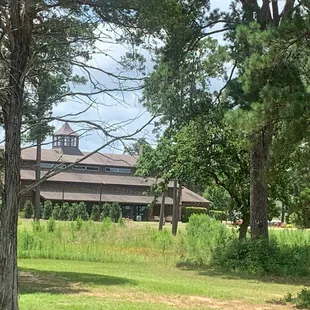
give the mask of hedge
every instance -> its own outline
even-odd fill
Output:
[[[202,207],[183,207],[182,209],[181,216],[181,220],[183,223],[187,223],[188,222],[191,215],[196,214],[207,214],[207,209]]]
[[[225,211],[213,210],[209,210],[208,215],[211,217],[216,219],[217,220],[222,221],[226,221],[227,219],[227,215]]]

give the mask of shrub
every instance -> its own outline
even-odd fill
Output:
[[[299,308],[303,308],[310,309],[310,290],[303,288],[297,295],[297,297],[295,302],[297,307]]]
[[[111,204],[110,213],[110,217],[112,221],[112,222],[117,223],[121,217],[121,208],[119,203],[113,203]]]
[[[47,221],[47,232],[54,232],[56,227],[56,223],[54,218],[53,217],[49,217],[51,218]]]
[[[295,304],[297,308],[308,309],[310,309],[310,290],[309,290],[306,288],[304,288],[298,293],[296,298],[293,298],[291,293],[287,294],[284,298],[284,301],[287,302],[293,303]]]
[[[77,218],[79,217],[83,220],[87,221],[89,218],[89,214],[88,214],[86,206],[84,202],[79,202],[81,203],[77,204],[78,207],[76,211]]]
[[[102,221],[105,217],[106,218],[110,217],[110,214],[111,204],[105,203],[103,206],[101,214],[101,219]]]
[[[181,220],[183,223],[187,223],[188,222],[191,215],[196,214],[207,214],[207,210],[206,208],[198,207],[183,207],[181,213]]]
[[[71,205],[71,209],[69,213],[70,220],[77,220],[78,216],[79,217],[83,220],[88,220],[89,218],[89,216],[86,207],[85,203],[81,202],[82,203],[74,203]]]
[[[214,218],[219,221],[226,221],[227,219],[227,215],[225,211],[213,210],[209,210],[208,214],[209,214],[210,217]]]
[[[26,201],[23,211],[24,211],[24,218],[29,219],[33,217],[34,213],[34,208],[33,204],[29,201]]]
[[[40,221],[35,220],[31,222],[33,231],[36,232],[41,232],[42,230],[42,228],[40,224]]]
[[[107,217],[103,218],[101,229],[102,231],[106,231],[110,229],[112,225],[112,221],[111,221],[110,217]]]
[[[94,205],[92,206],[91,219],[94,221],[99,221],[100,219],[100,206],[98,205]]]
[[[224,246],[223,245],[219,245],[213,254],[213,261],[214,265],[226,269],[238,271],[242,270],[252,274],[263,275],[267,275],[285,276],[289,275],[296,276],[308,275],[310,272],[309,267],[310,251],[307,245],[295,245],[279,244],[275,239],[271,238],[268,240],[252,240],[244,241],[234,240]]]
[[[156,236],[155,239],[156,244],[161,250],[164,255],[166,251],[166,250],[170,248],[172,243],[172,235],[166,230],[162,230],[164,231],[158,231],[155,236]]]
[[[223,225],[219,222],[212,218],[206,215],[202,214],[193,214],[190,218],[187,227],[187,236],[186,234],[188,249],[188,255],[187,259],[192,263],[199,265],[206,265],[210,263],[214,252],[219,244],[225,247],[231,239],[231,232]]]
[[[52,216],[55,220],[59,220],[60,212],[60,208],[59,204],[55,204],[55,205],[52,212]]]
[[[48,220],[52,215],[53,209],[53,205],[51,201],[50,200],[46,200],[45,202],[44,200],[43,211],[43,219]]]
[[[81,229],[83,225],[83,219],[79,216],[76,221],[76,228],[78,231],[81,230]]]
[[[66,221],[69,219],[69,211],[70,207],[69,203],[65,202],[64,202],[61,207],[59,211],[59,220]]]

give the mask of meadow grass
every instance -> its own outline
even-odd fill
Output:
[[[48,221],[43,222],[37,227],[33,226],[29,221],[22,221],[19,228],[18,241],[18,258],[33,258],[60,259],[105,262],[161,262],[167,264],[176,264],[177,260],[182,256],[185,249],[182,245],[184,241],[184,233],[179,232],[177,239],[173,237],[167,227],[161,232],[149,225],[135,225],[137,224],[125,225],[113,224],[108,221],[100,223],[96,223],[91,221],[84,222],[80,228],[77,226],[77,222],[57,222],[54,231],[48,231]]]

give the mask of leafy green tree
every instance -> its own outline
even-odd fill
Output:
[[[180,3],[171,0],[163,2],[158,0],[146,1],[139,0],[127,1],[121,0],[109,2],[105,1],[75,1],[71,0],[55,2],[35,0],[11,1],[4,0],[0,4],[0,9],[2,13],[1,26],[1,53],[3,57],[1,62],[2,84],[6,86],[1,91],[1,102],[5,135],[5,188],[3,196],[3,210],[1,220],[0,245],[0,308],[6,310],[18,310],[17,265],[17,240],[17,217],[19,209],[21,188],[19,180],[22,122],[24,115],[29,77],[35,70],[37,65],[37,56],[43,54],[47,47],[39,43],[46,41],[60,42],[63,37],[58,33],[67,34],[61,29],[66,29],[68,34],[62,42],[74,44],[79,37],[70,32],[76,23],[87,26],[91,23],[109,25],[113,28],[119,28],[123,34],[122,40],[135,44],[142,44],[144,37],[148,34],[160,35],[164,28],[170,29],[175,27],[175,20],[184,16],[180,12]],[[97,35],[94,31],[86,41],[95,40]],[[60,21],[59,28],[54,31],[55,21]],[[55,61],[61,61],[55,53]],[[106,91],[106,89],[101,89],[96,94]]]
[[[231,199],[229,194],[223,187],[219,186],[218,186],[215,182],[210,184],[204,192],[203,195],[205,197],[209,200],[211,201],[211,208],[214,210],[224,211],[227,213],[232,210],[231,209]]]
[[[181,170],[184,177],[193,184],[199,184],[207,188],[218,187],[223,196],[222,201],[226,208],[241,213],[243,222],[240,228],[240,239],[245,238],[250,219],[249,208],[249,165],[248,150],[246,142],[246,136],[244,132],[236,132],[233,126],[231,119],[223,116],[216,110],[214,115],[202,117],[192,121],[188,125],[183,127],[176,136],[178,155],[176,162],[176,169]]]
[[[273,1],[272,7],[267,0],[259,4],[258,1],[243,1],[240,10],[235,4],[232,16],[237,26],[226,36],[231,43],[231,58],[236,62],[238,70],[238,77],[235,81],[232,95],[236,105],[244,110],[243,127],[248,131],[250,146],[251,197],[250,201],[251,209],[252,238],[268,237],[268,197],[269,171],[271,158],[276,152],[276,146],[279,146],[279,137],[285,137],[287,150],[295,146],[300,137],[298,128],[306,125],[304,116],[308,113],[306,104],[309,100],[303,71],[308,67],[307,62],[303,63],[301,59],[307,58],[308,50],[303,47],[306,40],[300,33],[305,33],[307,28],[302,7],[294,6],[294,1],[286,1],[281,13],[279,7],[279,1]]]
[[[145,138],[138,138],[134,143],[130,145],[125,147],[124,150],[124,154],[135,155],[142,155],[143,151],[143,147],[144,149],[145,145],[149,145]]]
[[[158,180],[150,190],[154,195],[154,201],[161,195],[162,199],[160,213],[159,230],[162,230],[164,219],[164,212],[166,192],[167,191],[169,182],[173,181],[174,184],[173,189],[173,197],[172,232],[175,236],[177,232],[177,225],[179,218],[179,208],[182,186],[180,182],[182,182],[181,177],[178,173],[178,170],[174,169],[174,165],[176,158],[176,146],[172,139],[168,136],[164,136],[159,141],[158,145],[154,149],[149,145],[144,148],[143,154],[138,161],[136,174],[147,177],[154,177]],[[177,184],[177,180],[179,180],[179,185]]]

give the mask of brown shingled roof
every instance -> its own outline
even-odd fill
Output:
[[[72,172],[61,172],[56,175],[48,179],[48,181],[55,182],[79,183],[98,184],[122,185],[129,186],[143,186],[148,187],[152,185],[157,181],[153,178],[146,178],[135,176],[131,176],[99,174],[84,173]],[[181,203],[192,204],[209,204],[210,201],[184,187],[183,187],[181,199]],[[24,180],[35,181],[35,173],[33,170],[21,169],[21,179]],[[170,182],[169,187],[173,186],[173,182]],[[42,176],[47,172],[42,172],[41,175]]]
[[[41,197],[48,200],[57,200],[61,201],[63,199],[67,201],[81,201],[100,202],[100,194],[80,193],[70,193],[66,192],[63,194],[62,192],[42,191],[41,193]],[[105,194],[101,194],[101,202],[115,202],[133,204],[149,204],[153,202],[153,197],[149,196],[137,195],[121,195]],[[166,205],[171,205],[174,203],[170,197],[166,197]]]
[[[132,167],[136,165],[137,160],[137,156],[128,155],[124,154],[106,154],[97,152],[86,159],[80,162],[81,164],[94,165],[108,166],[127,167]],[[73,155],[63,154],[60,150],[56,149],[42,149],[41,162],[54,162],[73,163],[76,161],[89,154],[89,152],[82,152],[82,155]],[[36,157],[36,147],[32,148],[28,148],[22,149],[21,155],[23,160],[35,161]]]
[[[77,183],[104,184],[121,185],[148,186],[153,185],[156,179],[150,178],[146,179],[142,177],[132,176],[131,175],[127,176],[118,175],[98,174],[85,173],[73,172],[59,172],[58,174],[48,179],[48,181],[58,182]],[[28,180],[35,181],[35,170],[23,169],[21,171],[21,180]],[[47,173],[42,171],[41,174],[41,178]]]
[[[67,121],[66,123],[65,121],[65,123],[59,130],[54,133],[55,136],[67,135],[74,136],[79,136],[79,134],[74,131],[70,126]]]

